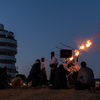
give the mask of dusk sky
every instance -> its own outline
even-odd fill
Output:
[[[67,48],[59,43],[62,43],[69,46],[70,46],[75,49],[78,49],[78,46],[82,44],[82,42],[87,40],[88,39],[92,41],[92,43],[91,47],[89,47],[87,51],[81,51],[80,55],[85,62],[86,62],[88,67],[92,68],[94,73],[95,77],[100,77],[100,25],[100,0],[0,0],[0,23],[4,25],[4,29],[7,30],[14,32],[15,38],[17,41],[18,46],[17,49],[18,52],[16,56],[17,61],[15,65],[19,67],[18,68],[19,74],[25,74],[26,76],[27,77],[31,68],[31,67],[36,59],[40,59],[43,57],[48,60],[49,60],[51,51],[53,51],[57,54],[60,55],[59,50],[61,49],[58,49],[54,46],[58,46],[60,48],[65,49]],[[45,61],[48,78],[50,73],[50,69],[48,61]],[[58,64],[61,64],[60,60]]]

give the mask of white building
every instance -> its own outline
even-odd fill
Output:
[[[17,42],[14,38],[14,33],[10,31],[4,29],[4,25],[0,24],[0,66],[2,69],[4,64],[5,64],[10,72],[11,72],[12,77],[15,77],[16,65],[15,67],[16,60],[15,56],[17,53]]]

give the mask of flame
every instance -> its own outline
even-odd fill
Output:
[[[79,51],[77,50],[73,51],[75,52],[75,56],[79,56]]]
[[[83,42],[81,46],[79,46],[79,49],[83,50],[91,46],[92,44],[93,43],[89,40],[87,40],[86,43],[83,44]]]
[[[70,59],[70,61],[73,60],[73,57],[69,58]]]
[[[90,47],[92,44],[93,43],[89,40],[87,40],[86,47]]]
[[[85,47],[83,43],[79,48],[79,49],[83,49],[81,50],[85,49]]]

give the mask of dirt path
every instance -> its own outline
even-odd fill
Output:
[[[40,88],[35,90],[31,87],[32,88],[26,87],[22,88],[18,88],[14,89],[14,88],[2,90],[0,90],[0,100],[100,100],[100,90],[91,91],[87,90],[76,90],[72,89],[64,90],[66,89],[58,90],[52,90],[47,87],[48,88]]]

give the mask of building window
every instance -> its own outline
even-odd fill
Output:
[[[4,46],[16,48],[17,46],[15,44],[3,42],[0,42],[0,46]]]
[[[0,49],[0,55],[7,55],[15,57],[15,53],[12,51],[7,51],[5,50],[1,51]]]
[[[9,60],[1,59],[0,58],[0,63],[10,64],[14,64],[13,65],[17,62],[15,61]]]

